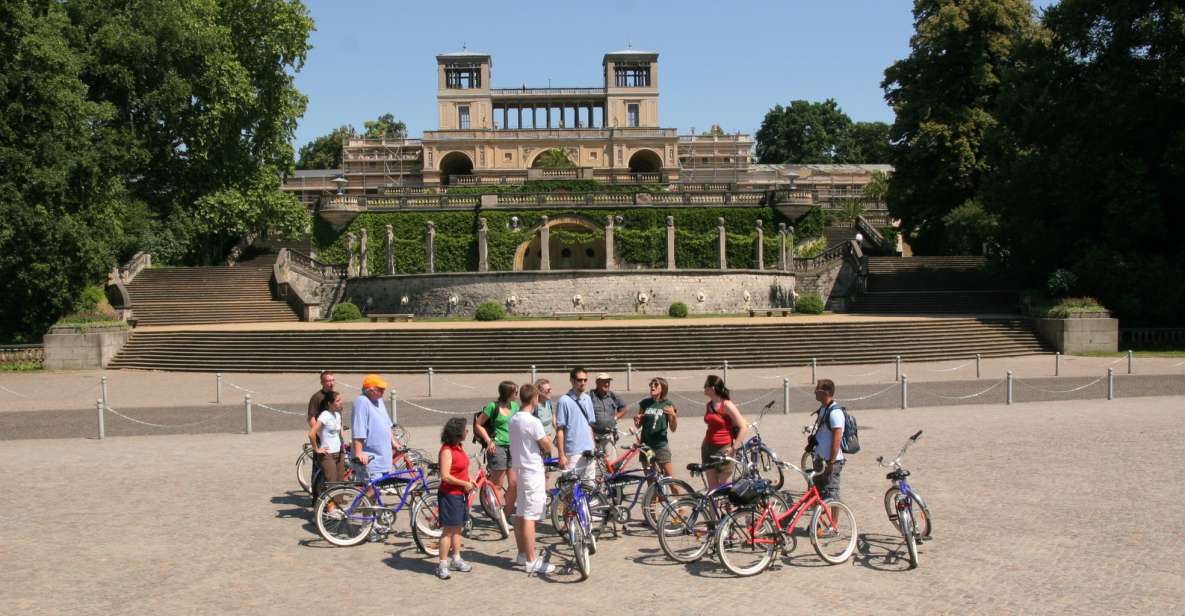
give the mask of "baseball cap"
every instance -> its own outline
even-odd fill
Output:
[[[389,384],[376,374],[367,374],[362,381],[362,389],[373,388],[377,388],[386,389]]]
[[[596,381],[611,381],[612,377],[607,373],[598,373],[595,378]]]

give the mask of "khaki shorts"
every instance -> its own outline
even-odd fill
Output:
[[[701,446],[701,464],[707,466],[716,464],[715,469],[720,472],[731,473],[733,469],[733,462],[725,462],[717,464],[711,460],[712,456],[720,454],[732,455],[732,448],[731,444],[716,445],[705,441]]]

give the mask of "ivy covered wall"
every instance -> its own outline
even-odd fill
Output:
[[[531,233],[541,222],[542,216],[581,215],[597,225],[597,230],[552,229],[551,233],[567,243],[603,242],[606,216],[621,216],[623,221],[615,225],[615,250],[618,263],[623,267],[664,268],[666,263],[666,216],[674,217],[676,232],[676,266],[681,269],[709,269],[717,267],[717,219],[725,218],[728,267],[738,269],[755,269],[756,219],[762,219],[765,233],[764,260],[767,268],[776,266],[778,250],[778,222],[796,227],[798,242],[822,234],[822,212],[813,210],[797,221],[787,220],[772,208],[682,208],[624,207],[619,209],[575,210],[508,210],[362,213],[343,229],[337,230],[318,217],[314,225],[314,240],[320,261],[345,265],[348,261],[346,233],[358,235],[364,227],[368,234],[368,268],[373,275],[385,273],[385,224],[393,226],[396,269],[398,273],[426,273],[426,249],[427,221],[435,223],[435,268],[437,272],[475,271],[477,267],[477,233],[479,216],[487,219],[490,270],[512,271],[515,252],[519,245],[531,238]],[[511,216],[519,217],[518,231],[510,228]]]

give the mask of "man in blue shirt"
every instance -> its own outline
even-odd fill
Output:
[[[362,394],[354,401],[351,419],[351,427],[353,438],[353,457],[361,465],[355,478],[364,482],[392,471],[393,446],[392,423],[383,401],[383,395],[388,384],[377,375],[369,374],[362,380]]]
[[[556,442],[559,452],[559,461],[562,468],[569,469],[574,465],[584,451],[593,450],[595,446],[591,424],[594,416],[591,398],[586,391],[588,384],[588,374],[584,368],[573,368],[570,373],[571,389],[559,399],[555,416]],[[589,467],[595,469],[594,465]]]

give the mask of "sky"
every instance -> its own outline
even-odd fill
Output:
[[[513,0],[504,2],[361,0],[305,0],[316,26],[306,64],[296,77],[297,87],[308,96],[308,107],[298,126],[295,143],[297,147],[346,123],[361,130],[364,121],[388,112],[406,123],[412,138],[437,127],[435,55],[464,48],[492,55],[492,87],[602,87],[601,62],[604,53],[631,47],[659,53],[660,125],[685,133],[718,124],[726,131],[754,134],[770,107],[800,99],[819,102],[832,97],[854,121],[893,121],[880,86],[886,66],[907,55],[913,30],[910,0],[731,1],[603,0],[595,2]]]

